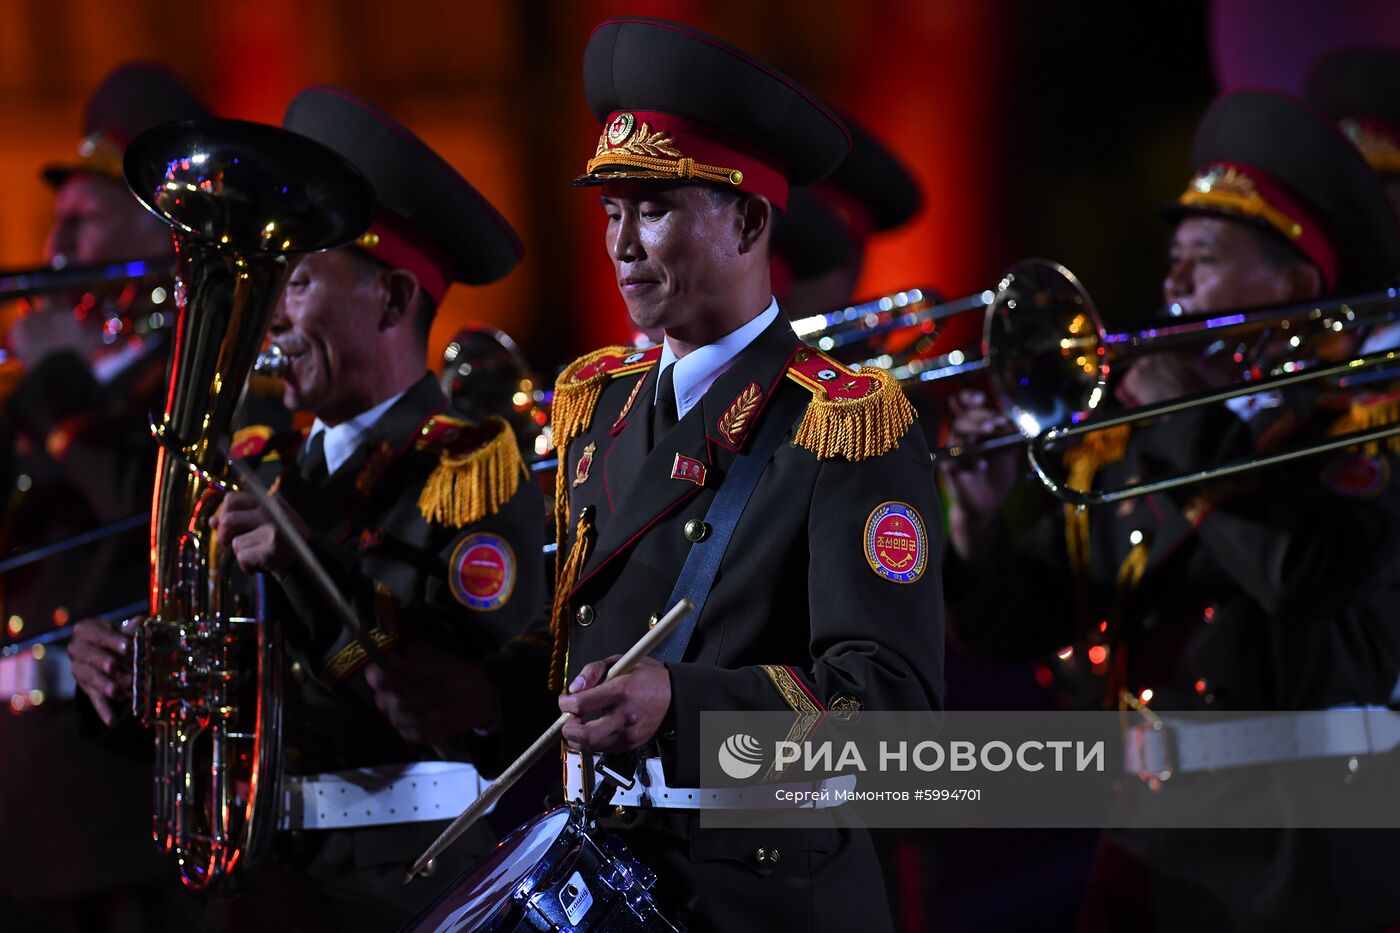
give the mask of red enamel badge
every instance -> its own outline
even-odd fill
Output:
[[[886,502],[876,507],[867,520],[864,537],[865,553],[868,564],[875,573],[893,583],[915,583],[923,574],[927,566],[928,550],[924,524],[918,512],[910,505],[900,502]]]
[[[670,478],[685,480],[692,482],[699,486],[704,486],[707,473],[707,467],[704,463],[684,455],[676,454]]]
[[[584,449],[576,466],[575,473],[572,484],[575,488],[588,480],[596,448],[596,443],[590,442]]]
[[[515,556],[509,544],[500,536],[487,533],[474,533],[463,538],[454,549],[451,557],[449,580],[455,598],[469,608],[479,611],[491,611],[500,608],[509,599],[515,583],[516,571]]]

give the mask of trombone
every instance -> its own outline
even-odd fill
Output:
[[[1400,434],[1400,425],[1366,430],[1266,456],[1191,471],[1118,489],[1091,491],[1073,489],[1050,465],[1050,449],[1097,431],[1126,426],[1259,393],[1332,379],[1349,382],[1400,362],[1400,352],[1380,352],[1321,367],[1306,362],[1306,347],[1326,336],[1372,326],[1400,317],[1400,289],[1392,288],[1324,301],[1216,314],[1201,319],[1108,333],[1086,289],[1068,268],[1046,259],[1027,259],[1009,268],[993,290],[948,304],[896,304],[893,296],[811,319],[805,337],[824,349],[840,346],[985,307],[980,351],[956,349],[932,360],[915,359],[890,367],[891,374],[905,386],[987,372],[994,394],[1019,431],[973,445],[953,445],[933,452],[934,461],[952,460],[1026,443],[1031,467],[1049,492],[1080,507],[1101,505],[1217,479]],[[1291,357],[1274,367],[1271,374],[1222,391],[1202,393],[1147,406],[1110,418],[1091,418],[1106,398],[1112,366],[1145,354],[1208,344],[1212,353],[1233,348],[1235,362],[1243,366],[1258,350],[1244,346],[1246,341],[1260,343],[1272,333],[1286,334]],[[865,363],[889,367],[889,357],[874,357]]]
[[[173,282],[174,260],[169,257],[150,258],[76,266],[55,264],[21,269],[0,270],[0,303],[26,298],[64,292],[102,292],[149,285],[153,288],[168,288]],[[169,295],[168,290],[152,297],[152,304],[162,304]]]

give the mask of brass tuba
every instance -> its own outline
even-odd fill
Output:
[[[123,166],[129,187],[146,207],[172,226],[176,252],[177,310],[171,374],[164,417],[152,430],[160,446],[151,519],[152,561],[150,613],[135,637],[134,713],[155,733],[154,836],[160,848],[176,857],[183,882],[193,889],[227,890],[239,888],[264,862],[279,823],[282,738],[282,653],[280,625],[264,617],[258,597],[249,606],[235,599],[212,535],[211,519],[221,494],[231,488],[227,456],[232,420],[289,266],[287,255],[342,246],[367,229],[375,212],[372,188],[352,165],[319,144],[279,128],[229,119],[168,124],[143,134],[128,147]]]

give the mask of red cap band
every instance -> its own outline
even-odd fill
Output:
[[[1264,222],[1277,231],[1319,269],[1329,291],[1336,286],[1337,263],[1335,249],[1318,222],[1280,183],[1253,166],[1232,162],[1217,162],[1206,166],[1198,171],[1178,201],[1182,205],[1228,214],[1242,215]]]
[[[370,255],[392,268],[407,270],[415,275],[421,288],[439,305],[442,301],[453,279],[450,263],[445,253],[422,235],[416,227],[396,215],[381,209],[370,229],[356,241],[355,245]]]
[[[618,111],[610,114],[583,179],[602,182],[611,178],[701,180],[766,197],[777,209],[786,210],[789,187],[786,171],[770,156],[753,146],[706,125],[681,116],[651,111]]]

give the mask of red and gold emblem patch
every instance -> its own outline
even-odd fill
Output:
[[[1375,496],[1388,484],[1390,477],[1390,466],[1388,460],[1380,456],[1370,456],[1358,453],[1335,458],[1322,469],[1322,481],[1330,490],[1351,497],[1368,498]]]
[[[677,453],[675,457],[671,474],[671,478],[685,480],[692,482],[699,486],[703,486],[707,475],[707,468],[705,464],[697,460]]]
[[[479,611],[493,611],[504,605],[512,593],[516,577],[516,559],[510,545],[498,535],[487,533],[474,533],[466,536],[454,548],[449,564],[449,580],[454,597],[466,607]]]
[[[865,526],[864,542],[867,561],[876,574],[892,582],[904,584],[913,583],[921,578],[927,566],[928,552],[927,539],[923,520],[913,507],[905,503],[892,501],[880,504],[870,515]]]

